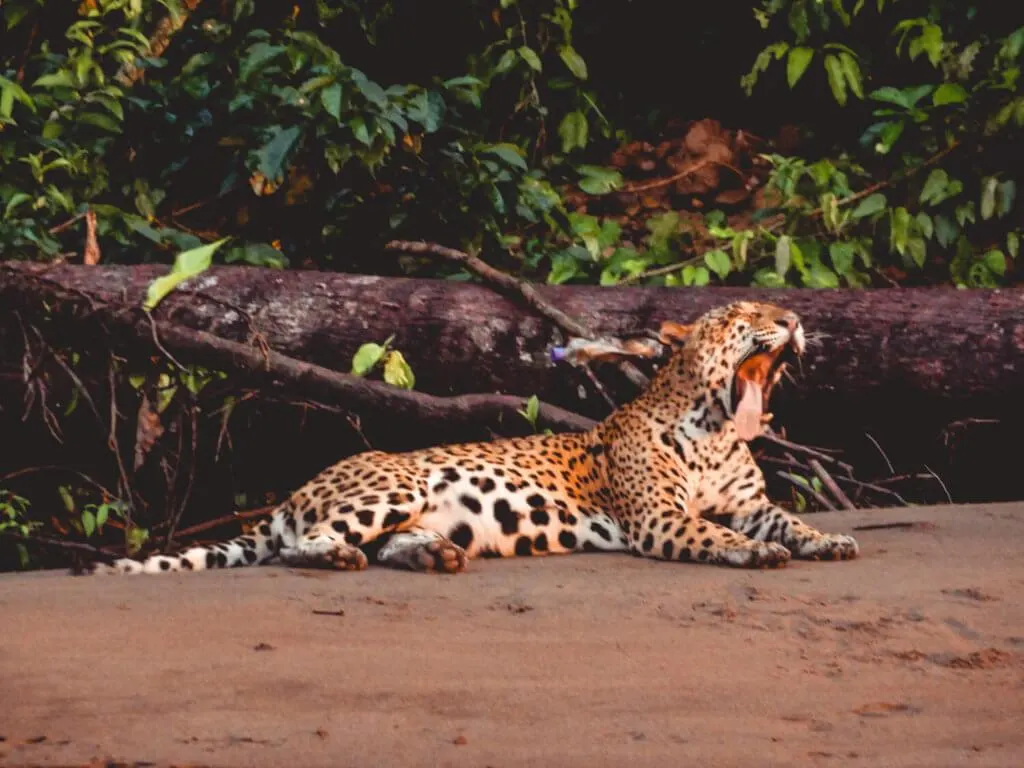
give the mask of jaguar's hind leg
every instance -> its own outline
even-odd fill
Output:
[[[419,527],[415,527],[406,531],[394,534],[380,550],[377,556],[380,563],[419,571],[432,572],[455,573],[466,569],[468,558],[465,550],[437,532]]]

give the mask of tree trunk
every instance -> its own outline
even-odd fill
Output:
[[[155,313],[159,319],[245,343],[258,333],[277,353],[339,371],[349,371],[353,353],[362,343],[394,337],[393,346],[402,351],[416,373],[418,390],[435,394],[498,392],[530,395],[594,417],[606,411],[584,374],[550,361],[550,347],[565,340],[562,331],[484,286],[466,283],[220,266],[185,284],[165,299]],[[803,394],[837,393],[846,398],[891,398],[897,393],[914,393],[954,401],[989,401],[1024,391],[1024,290],[966,291],[939,288],[861,291],[760,290],[739,288],[681,289],[546,286],[538,289],[549,302],[603,334],[622,335],[654,328],[664,319],[687,322],[715,305],[738,299],[769,300],[799,312],[809,333],[823,333],[823,344],[810,347],[797,385]],[[139,306],[150,281],[167,270],[163,266],[107,267],[61,266],[45,269],[8,262],[0,273],[0,307],[41,308],[57,286],[102,301]],[[627,399],[636,392],[618,376],[609,385]]]

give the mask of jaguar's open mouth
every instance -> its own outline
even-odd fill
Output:
[[[781,377],[787,366],[796,361],[801,351],[795,337],[787,343],[772,350],[755,350],[740,362],[734,377],[732,387],[732,405],[735,425],[741,438],[750,440],[761,434],[764,414],[768,412],[768,405],[772,389]]]

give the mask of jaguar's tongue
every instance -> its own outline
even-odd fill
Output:
[[[736,405],[733,421],[739,437],[747,442],[761,435],[763,424],[764,391],[774,358],[771,354],[755,354],[741,364],[736,373],[739,401]]]
[[[745,441],[750,441],[759,436],[762,430],[762,414],[763,390],[758,382],[751,380],[747,380],[741,385],[742,393],[734,417],[734,423],[738,436]]]

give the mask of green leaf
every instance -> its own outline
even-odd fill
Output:
[[[341,116],[342,94],[342,87],[340,83],[335,82],[323,89],[320,93],[320,97],[323,105],[328,114],[335,118],[340,124]]]
[[[936,239],[941,246],[945,248],[952,244],[956,239],[960,232],[960,227],[943,215],[937,215],[933,218]]]
[[[355,116],[348,124],[353,133],[354,138],[365,146],[370,146],[372,142],[364,117],[359,116]]]
[[[817,261],[814,261],[810,266],[807,275],[803,277],[805,284],[809,287],[817,289],[833,289],[839,287],[839,279],[835,272]]]
[[[705,263],[719,278],[723,280],[727,277],[731,270],[732,265],[729,256],[724,250],[719,249],[715,249],[705,253],[704,258]]]
[[[515,144],[507,143],[501,143],[483,146],[480,150],[481,153],[494,155],[510,166],[517,168],[523,171],[527,171],[528,167],[526,162],[521,153],[521,151]]]
[[[388,105],[388,98],[383,88],[377,83],[369,79],[362,73],[357,70],[352,70],[352,79],[358,89],[369,102],[382,109]]]
[[[570,253],[564,251],[552,255],[552,267],[546,279],[547,284],[557,285],[564,283],[576,276],[578,272],[577,260]]]
[[[620,188],[623,183],[622,174],[616,169],[590,165],[581,165],[577,169],[583,176],[579,183],[580,189],[591,195],[603,195]]]
[[[787,235],[783,235],[776,241],[775,258],[775,271],[778,276],[784,278],[790,267],[791,261],[791,255],[792,239]]]
[[[937,68],[941,59],[943,44],[943,36],[942,29],[934,24],[928,24],[923,27],[920,35],[911,42],[908,51],[911,61],[915,60],[920,53],[924,52],[932,65]]]
[[[74,81],[71,73],[67,70],[60,70],[60,71],[42,76],[32,83],[32,88],[48,88],[65,87],[70,88],[74,86]]]
[[[272,139],[262,146],[256,153],[258,164],[258,170],[269,179],[275,179],[282,175],[284,164],[288,154],[300,136],[301,130],[300,126],[291,126],[287,128],[276,127],[276,132]]]
[[[787,58],[787,81],[790,88],[792,89],[804,74],[810,63],[813,58],[814,50],[808,47],[797,47],[790,49]]]
[[[1019,252],[1020,240],[1018,234],[1015,232],[1008,232],[1006,238],[1007,248],[1010,258],[1015,259],[1017,258]]]
[[[539,400],[537,395],[532,395],[527,402],[526,409],[527,417],[532,423],[536,423],[539,415]]]
[[[926,239],[930,239],[933,234],[933,222],[930,216],[923,212],[919,212],[915,217],[915,221],[919,230]]]
[[[1008,214],[1013,208],[1016,191],[1016,183],[1012,178],[999,184],[996,193],[996,215],[1001,218]]]
[[[390,336],[383,345],[375,343],[368,343],[361,345],[353,357],[351,373],[357,376],[363,376],[371,371],[380,361],[386,352],[387,347],[391,340]]]
[[[914,264],[919,268],[923,268],[926,261],[926,241],[921,237],[909,237],[906,241],[906,248]]]
[[[494,73],[497,74],[502,74],[510,70],[515,64],[518,58],[518,56],[515,50],[510,49],[505,51],[495,66]]]
[[[565,45],[560,50],[560,57],[572,74],[577,78],[581,80],[587,80],[588,76],[587,64],[584,60],[573,47],[569,45]]]
[[[906,208],[902,207],[893,208],[890,214],[890,251],[895,251],[902,255],[905,251],[909,234],[910,215]]]
[[[223,238],[215,242],[186,251],[178,253],[170,272],[152,281],[147,290],[147,295],[143,306],[147,311],[151,311],[180,283],[205,271],[211,265],[213,254],[230,238]]]
[[[753,280],[755,284],[763,287],[774,288],[785,287],[786,283],[784,278],[778,275],[775,271],[763,267],[753,274]]]
[[[960,85],[953,83],[944,83],[935,90],[932,99],[933,105],[937,107],[952,104],[959,104],[965,102],[968,97],[967,91]]]
[[[224,263],[242,262],[249,265],[277,269],[285,269],[288,265],[288,259],[277,249],[266,243],[248,243],[232,249],[225,254]]]
[[[851,214],[852,219],[861,219],[875,214],[885,209],[887,202],[885,195],[881,193],[873,193],[861,201]]]
[[[933,169],[925,182],[919,196],[919,202],[935,205],[945,199],[949,180],[948,174],[942,169]]]
[[[847,83],[845,73],[837,55],[829,54],[825,58],[824,63],[830,88],[835,99],[840,106],[844,106],[847,100]]]
[[[258,42],[248,47],[239,67],[239,80],[248,81],[253,74],[286,50],[284,46],[270,44],[266,42]]]
[[[980,208],[980,213],[983,220],[988,220],[994,215],[996,202],[996,191],[999,183],[995,177],[989,177],[983,180],[982,185]]]
[[[22,204],[31,200],[32,196],[26,193],[20,192],[13,195],[9,200],[5,208],[4,217],[5,219],[9,218],[12,211]]]
[[[149,538],[149,530],[137,526],[133,526],[126,530],[125,537],[127,554],[130,557],[138,552]]]
[[[35,114],[36,108],[34,101],[24,90],[19,84],[4,77],[0,77],[0,116],[10,118],[12,114],[14,101],[18,101],[27,107]]]
[[[525,45],[519,47],[517,50],[518,54],[528,65],[532,69],[537,72],[542,71],[542,65],[539,57],[533,49]]]
[[[95,515],[95,521],[97,530],[102,531],[103,526],[105,525],[109,517],[110,504],[102,504],[97,507]]]
[[[415,377],[411,368],[400,351],[394,350],[387,354],[383,375],[385,382],[393,386],[405,389],[412,390],[415,383]]]
[[[122,133],[121,125],[111,117],[105,114],[89,112],[81,112],[76,116],[76,120],[80,123],[90,124],[112,133]]]
[[[864,98],[861,69],[858,63],[854,57],[845,51],[839,54],[840,65],[846,81],[851,91],[860,99]]]
[[[81,521],[84,533],[88,537],[92,536],[96,529],[96,520],[94,515],[90,510],[86,510],[81,513]]]
[[[905,125],[904,121],[895,121],[884,124],[881,130],[880,138],[879,142],[875,145],[875,150],[880,154],[887,154],[904,131]]]
[[[588,125],[585,115],[579,110],[568,113],[563,119],[558,130],[562,143],[562,152],[568,153],[577,148],[581,149],[585,147],[588,141]]]
[[[706,268],[702,266],[699,266],[694,269],[693,286],[702,287],[708,285],[710,281],[710,274]]]
[[[445,102],[439,93],[422,91],[416,94],[411,100],[407,112],[409,119],[420,124],[428,134],[436,132],[441,126],[445,111]]]
[[[1000,250],[994,249],[984,254],[982,258],[983,263],[996,275],[1003,276],[1006,271],[1006,259],[1004,254]]]
[[[539,400],[536,395],[532,395],[526,402],[525,409],[518,410],[518,413],[522,415],[535,429],[539,413]]]
[[[467,75],[446,79],[442,84],[447,89],[468,86],[476,86],[483,85],[483,82],[479,79],[475,77]]]
[[[835,271],[838,275],[844,276],[850,273],[853,267],[855,256],[855,248],[853,244],[849,242],[835,242],[829,245],[829,253],[832,264]]]
[[[976,220],[973,201],[969,201],[957,206],[954,213],[958,224],[962,227],[968,222],[975,224]]]

